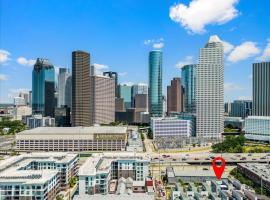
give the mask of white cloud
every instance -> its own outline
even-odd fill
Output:
[[[176,4],[170,7],[170,11],[169,16],[173,21],[178,23],[190,32],[193,33],[205,33],[205,27],[209,24],[219,24],[217,25],[223,24],[229,21],[238,16],[239,12],[235,7],[239,0],[192,0],[188,6],[182,3]]]
[[[162,42],[158,43],[154,43],[153,45],[153,48],[158,49],[160,49],[164,47],[164,43]]]
[[[24,57],[21,57],[17,58],[17,63],[21,65],[28,66],[33,66],[34,65],[36,61],[33,59],[29,59],[29,60]]]
[[[9,89],[8,96],[9,98],[13,98],[19,95],[19,93],[22,93],[20,92],[26,93],[30,91],[32,89],[24,88],[17,88],[15,89]]]
[[[175,66],[176,68],[180,69],[184,66],[189,64],[193,64],[194,63],[193,56],[186,56],[184,59],[184,60],[178,62]]]
[[[234,45],[231,44],[231,43],[224,41],[222,41],[224,50],[225,55],[226,54],[230,52],[234,49]]]
[[[0,81],[3,81],[8,80],[8,76],[4,74],[0,74]]]
[[[249,96],[240,96],[239,95],[238,100],[250,100],[253,99]]]
[[[163,48],[165,44],[164,41],[164,39],[162,38],[158,38],[160,39],[148,39],[144,41],[144,45],[152,45],[152,48],[159,49]]]
[[[9,60],[10,60],[10,55],[11,55],[8,51],[1,49],[0,50],[0,64],[4,64],[5,63]]]
[[[132,82],[125,82],[121,83],[121,85],[124,85],[131,86],[135,84]]]
[[[260,53],[260,49],[255,45],[258,45],[254,42],[249,41],[245,42],[244,42],[238,46],[235,47],[228,56],[228,58],[227,58],[229,62],[236,62],[247,59],[256,55]]]
[[[126,76],[127,74],[127,72],[121,72],[117,74],[120,76]]]
[[[240,91],[246,89],[241,86],[234,83],[225,83],[224,86],[224,90],[227,91]]]
[[[265,60],[270,59],[270,39],[268,39],[268,42],[261,56],[257,57],[256,60],[261,61],[267,61]]]
[[[104,71],[108,69],[109,68],[108,65],[95,63],[92,65],[95,67],[95,71],[96,75],[102,75]]]

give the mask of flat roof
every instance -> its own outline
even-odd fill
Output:
[[[113,194],[101,195],[103,194],[87,195],[80,195],[74,196],[74,200],[83,200],[87,199],[98,200],[117,200],[136,200],[140,199],[147,200],[152,200],[154,199],[154,195],[149,195],[146,193],[134,193],[130,194],[120,194],[122,195]]]

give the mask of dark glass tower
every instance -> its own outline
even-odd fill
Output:
[[[151,117],[161,117],[163,114],[163,109],[162,90],[162,51],[158,50],[154,50],[149,53],[149,112]]]
[[[54,66],[46,59],[38,58],[34,66],[32,74],[32,113],[35,114],[41,114],[44,116],[49,116],[53,117],[54,115],[54,101],[55,79],[55,73]]]
[[[182,84],[184,91],[184,108],[185,112],[192,113],[196,113],[196,101],[195,97],[196,93],[196,66],[195,64],[192,64],[183,66],[181,72]]]

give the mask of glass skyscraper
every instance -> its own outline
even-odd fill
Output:
[[[69,75],[68,72],[67,68],[61,68],[59,69],[58,82],[58,107],[60,107],[66,105],[65,102],[65,94],[66,82]]]
[[[196,83],[196,127],[197,131],[196,132],[198,137],[207,138],[220,138],[222,133],[224,132],[224,59],[223,46],[222,41],[218,38],[219,37],[215,35],[210,37],[208,42],[205,47],[200,49],[199,62],[197,66]]]
[[[123,98],[124,100],[125,108],[128,109],[126,108],[131,108],[132,100],[131,93],[132,95],[132,86],[130,86],[125,84],[123,85],[119,85],[119,94],[120,98]]]
[[[163,114],[163,108],[162,89],[162,51],[158,50],[154,50],[149,53],[149,112],[151,117],[161,117]]]
[[[34,66],[32,73],[32,110],[33,114],[41,114],[44,116],[49,116],[53,117],[54,115],[54,102],[55,80],[55,73],[54,66],[46,59],[38,58]]]
[[[181,73],[182,84],[184,91],[184,111],[190,113],[196,113],[196,98],[195,100],[196,92],[196,65],[194,64],[189,64],[191,65],[187,65],[183,66]]]

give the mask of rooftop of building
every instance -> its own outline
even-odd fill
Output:
[[[74,197],[74,200],[83,200],[87,199],[98,200],[102,199],[103,200],[128,200],[136,200],[140,199],[147,200],[152,200],[154,199],[154,195],[149,195],[146,193],[134,193],[130,194],[123,194],[119,195],[115,194],[101,195],[103,194],[87,195],[79,195]]]
[[[79,175],[82,176],[91,175],[95,175],[96,173],[109,172],[111,165],[112,161],[123,160],[138,160],[144,162],[150,162],[150,158],[146,157],[147,156],[134,155],[134,153],[125,152],[121,153],[123,152],[119,153],[117,153],[117,155],[114,153],[99,154],[95,154],[91,157],[88,158],[80,168],[79,171]]]
[[[259,119],[266,120],[270,120],[270,116],[249,116],[245,119]]]
[[[21,168],[23,168],[32,162],[47,162],[61,164],[59,163],[65,164],[70,162],[75,159],[79,155],[72,153],[61,152],[57,152],[50,153],[46,152],[42,153],[34,153],[22,154],[18,156],[13,156],[6,159],[0,161],[0,182],[23,182],[26,184],[37,184],[41,183],[42,184],[54,177],[58,172],[57,170],[25,170]]]
[[[270,182],[270,165],[268,164],[251,163],[239,163],[238,165],[248,169],[259,176]]]
[[[50,135],[48,134],[55,135],[72,135],[77,134],[82,135],[82,134],[86,135],[98,133],[103,134],[126,134],[127,132],[127,127],[106,126],[105,126],[94,126],[90,127],[40,127],[28,130],[23,131],[17,134],[18,135],[33,135],[38,134],[38,135],[43,134]]]
[[[151,117],[151,120],[164,121],[176,120],[179,121],[189,121],[191,120],[181,119],[177,117]]]

